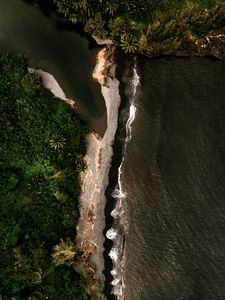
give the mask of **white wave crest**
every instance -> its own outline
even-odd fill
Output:
[[[112,228],[107,231],[106,236],[108,239],[113,240],[116,238],[117,234],[117,233],[116,229]]]
[[[111,212],[111,216],[114,218],[117,218],[120,214],[118,210],[116,208]]]
[[[130,140],[132,137],[132,128],[131,126],[135,118],[136,110],[136,106],[135,108],[134,103],[131,103],[129,110],[129,118],[126,125],[127,137],[125,143],[127,144]]]
[[[133,88],[133,98],[136,94],[138,85],[139,85],[140,81],[140,77],[137,72],[137,66],[136,59],[135,57],[135,62],[133,70],[132,86]]]
[[[112,248],[109,254],[110,257],[113,261],[114,262],[116,263],[118,259],[119,255],[118,250],[116,248]]]
[[[106,237],[114,241],[114,245],[109,254],[113,262],[113,269],[111,273],[113,277],[112,285],[113,285],[112,293],[116,296],[118,300],[124,300],[124,290],[125,286],[123,276],[125,261],[125,257],[123,254],[123,236],[118,233],[119,228],[125,228],[126,224],[124,216],[123,200],[126,198],[127,194],[123,189],[122,182],[122,172],[123,170],[124,156],[118,169],[118,183],[112,195],[117,201],[116,206],[111,213],[115,220],[117,220],[116,224],[117,228],[112,228],[107,232]],[[140,82],[140,78],[137,72],[137,68],[136,59],[133,69],[133,77],[131,82],[132,88],[132,95],[130,99],[129,113],[129,117],[126,124],[126,137],[124,149],[124,155],[126,152],[126,148],[128,143],[132,137],[132,123],[134,122],[136,113],[135,98],[137,92],[137,88]],[[119,225],[117,224],[119,219]]]

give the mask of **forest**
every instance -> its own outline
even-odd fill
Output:
[[[5,54],[0,57],[0,199],[0,299],[7,300],[63,299],[74,300],[84,300],[88,298],[85,294],[86,281],[77,274],[73,266],[79,259],[81,254],[77,251],[74,243],[76,234],[76,223],[79,216],[78,203],[78,198],[80,191],[78,175],[86,166],[83,160],[86,149],[85,135],[92,130],[90,123],[82,118],[80,114],[62,101],[58,99],[42,86],[41,81],[37,74],[29,73],[26,58],[22,56]]]
[[[103,38],[109,38],[123,49],[125,53],[142,53],[151,56],[174,53],[175,51],[185,49],[188,43],[200,40],[209,35],[225,34],[225,0],[125,0],[53,0],[57,7],[58,12],[66,16],[69,21],[74,24],[83,24],[85,32]]]

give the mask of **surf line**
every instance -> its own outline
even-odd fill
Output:
[[[105,191],[108,185],[109,176],[108,176],[111,165],[111,161],[113,153],[112,147],[117,128],[118,114],[118,110],[120,105],[119,82],[116,78],[115,46],[112,45],[103,47],[97,54],[96,61],[96,65],[92,75],[94,79],[98,81],[101,86],[101,91],[105,102],[107,114],[107,128],[103,137],[98,136],[96,133],[92,133],[87,136],[87,152],[84,159],[87,165],[87,170],[80,175],[81,191],[79,202],[80,216],[77,227],[77,236],[76,243],[77,247],[83,254],[79,266],[82,274],[87,278],[90,283],[88,287],[88,293],[91,299],[105,299],[103,292],[105,278],[103,273],[104,267],[104,258],[103,256],[105,239],[103,233],[105,226],[105,220],[104,211],[106,203]]]
[[[124,236],[126,229],[127,225],[125,221],[124,214],[124,200],[127,196],[126,191],[123,190],[122,181],[122,177],[124,160],[126,155],[126,148],[128,144],[132,137],[132,124],[135,120],[136,110],[135,101],[137,92],[137,88],[140,82],[140,78],[137,71],[137,63],[136,56],[134,59],[133,74],[131,82],[131,90],[132,90],[129,103],[129,110],[128,119],[126,123],[126,137],[124,145],[123,156],[121,163],[118,169],[118,182],[116,187],[112,195],[116,201],[116,205],[111,214],[114,219],[112,228],[107,231],[106,236],[109,239],[113,241],[113,246],[109,253],[109,255],[113,263],[113,268],[110,274],[113,276],[112,287],[113,285],[112,292],[118,300],[124,300],[124,291],[125,285],[123,276],[125,265],[124,244]]]

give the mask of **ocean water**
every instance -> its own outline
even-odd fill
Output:
[[[122,164],[119,170],[119,182],[115,190],[116,206],[111,215],[115,217],[113,228],[106,233],[113,243],[110,255],[113,261],[113,291],[117,299],[132,300],[225,300],[225,61],[213,60],[208,58],[152,59],[138,58],[122,80],[127,84],[126,97],[131,106],[127,126],[127,137]],[[121,241],[121,233],[123,237],[123,247]]]

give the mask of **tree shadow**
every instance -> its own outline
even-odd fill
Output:
[[[57,11],[56,9],[56,5],[50,0],[21,0],[24,2],[29,5],[36,6],[37,6],[46,17],[51,17],[51,14]]]

